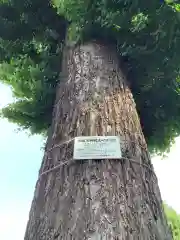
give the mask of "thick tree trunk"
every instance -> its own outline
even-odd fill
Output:
[[[25,240],[107,240],[139,240],[168,240],[172,239],[162,208],[162,203],[157,180],[151,162],[136,110],[132,95],[121,70],[115,52],[110,48],[94,43],[89,43],[67,51],[63,67],[64,80],[59,85],[53,119],[52,132],[49,136],[42,165],[40,171],[40,177],[36,187],[28,224],[25,236]],[[120,160],[100,160],[72,161],[73,150],[73,140],[67,143],[61,144],[77,136],[88,136],[91,135],[115,135],[120,136],[122,153],[124,158]],[[68,160],[68,163],[41,176],[42,173]]]

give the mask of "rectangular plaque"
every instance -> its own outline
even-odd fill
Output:
[[[74,143],[74,153],[73,158],[76,160],[80,160],[85,159],[83,160],[90,159],[119,159],[122,157],[120,145],[120,138],[116,136],[84,136],[82,137],[76,137]]]

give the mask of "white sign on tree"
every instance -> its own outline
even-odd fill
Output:
[[[90,159],[119,159],[122,157],[120,145],[120,138],[116,136],[84,136],[82,137],[77,137],[75,138],[74,147],[74,153],[73,157],[75,160]]]

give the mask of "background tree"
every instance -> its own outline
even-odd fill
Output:
[[[158,239],[170,239],[160,204],[161,200],[141,128],[151,152],[162,152],[168,149],[175,137],[179,135],[180,102],[179,98],[180,88],[179,67],[180,21],[179,4],[172,1],[161,2],[156,0],[147,2],[140,0],[133,1],[77,0],[55,1],[29,0],[25,2],[21,0],[1,0],[0,7],[1,24],[0,31],[0,55],[1,59],[0,78],[3,82],[11,86],[17,101],[2,110],[3,116],[25,128],[30,129],[32,133],[46,133],[48,128],[52,125],[46,148],[46,153],[41,167],[40,174],[64,159],[69,159],[68,151],[72,152],[72,146],[64,148],[64,152],[53,153],[50,160],[47,156],[50,149],[63,140],[78,135],[90,135],[96,132],[97,135],[106,135],[110,125],[110,132],[120,136],[126,140],[122,147],[124,157],[136,159],[138,163],[143,163],[144,167],[141,174],[142,166],[135,169],[125,161],[123,170],[120,161],[113,166],[109,163],[97,163],[90,168],[87,163],[78,168],[74,167],[71,173],[65,166],[61,172],[59,182],[55,180],[57,175],[45,176],[44,181],[38,182],[36,189],[26,236],[26,239],[34,239],[32,227],[37,230],[37,239],[46,239],[51,235],[66,239],[70,236],[67,228],[73,223],[64,217],[70,213],[61,210],[55,214],[49,204],[61,206],[62,202],[53,202],[54,194],[48,189],[54,189],[54,193],[61,186],[60,195],[65,196],[65,190],[69,189],[68,201],[71,194],[72,186],[66,183],[82,182],[85,173],[94,171],[95,178],[102,179],[101,185],[109,186],[113,185],[122,202],[124,196],[129,203],[116,218],[115,226],[123,218],[119,227],[121,238],[125,240],[125,233],[132,234],[135,240],[140,232],[142,239],[148,239],[154,235]],[[95,92],[100,98],[94,104],[95,115],[93,115],[90,100],[86,101],[85,114],[86,118],[75,110],[78,109],[77,99],[85,97],[84,93],[85,85],[97,86],[90,92],[92,96]],[[83,214],[94,216],[90,207],[83,212],[85,205],[81,204],[81,220],[74,233],[75,239],[81,238],[85,233],[81,232],[81,237],[75,235],[79,231],[80,223],[83,231],[89,229],[88,222],[83,226]],[[118,206],[117,198],[113,196],[111,189],[109,197],[103,195],[106,190],[102,188],[99,200],[111,201],[115,198],[114,206]],[[93,125],[97,122],[92,120],[93,116],[97,121],[100,102],[103,110],[108,109],[107,117],[104,110],[98,121],[100,127]],[[113,231],[105,225],[101,225],[100,215],[97,215],[98,226],[102,235],[103,229],[109,229],[106,237]],[[102,117],[113,118],[104,131]],[[101,90],[109,92],[106,96],[97,94],[98,77]],[[73,192],[75,197],[71,201],[76,203],[78,198],[86,199],[86,194],[80,197],[77,192]],[[84,76],[78,77],[78,69],[84,70],[87,66],[88,70]],[[57,216],[64,216],[62,223],[59,219],[61,228],[56,229],[57,221]],[[106,172],[110,170],[109,182],[103,179],[103,172]],[[112,180],[113,173],[115,176],[115,167],[119,169],[117,181]],[[130,89],[134,97],[141,124],[140,126]],[[139,194],[137,187],[138,185],[143,199],[137,198],[135,201],[135,196]],[[116,184],[118,182],[123,183],[121,192]],[[97,81],[93,82],[93,75],[88,75],[92,70]],[[96,70],[90,63],[90,59],[97,66]],[[92,234],[97,231],[92,228],[88,234]],[[86,190],[86,182],[80,188]],[[149,173],[145,164],[151,169],[151,175]],[[71,202],[66,208],[72,210]],[[114,93],[114,97],[109,97],[109,93]],[[124,173],[129,171],[129,175],[127,174],[121,179]],[[143,219],[144,223],[139,223],[139,219]],[[77,59],[85,59],[80,63]],[[67,135],[63,132],[63,128],[67,131]],[[101,173],[97,173],[98,165]],[[52,223],[50,219],[51,213],[53,217]],[[97,45],[103,50],[98,51]],[[93,220],[89,218],[90,226]],[[73,68],[70,60],[74,61]],[[41,213],[43,220],[39,220]],[[108,59],[113,59],[111,64]],[[78,78],[81,83],[79,88]],[[107,239],[113,239],[114,235]],[[54,183],[63,184],[58,186]],[[151,223],[147,224],[148,218]],[[103,62],[105,68],[101,67]],[[71,122],[74,126],[67,124]],[[102,60],[98,61],[97,56]],[[128,184],[133,185],[132,189]],[[81,177],[76,179],[76,175]],[[69,181],[68,176],[72,177]]]
[[[177,240],[180,239],[180,215],[177,214],[172,208],[165,204],[165,212],[167,216],[168,222],[168,223],[172,231],[173,235],[173,240]]]

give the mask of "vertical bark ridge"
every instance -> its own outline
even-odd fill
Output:
[[[25,240],[72,240],[147,240],[151,239],[164,240],[172,240],[162,208],[162,203],[157,181],[150,159],[146,143],[142,132],[133,97],[118,63],[115,51],[110,48],[94,43],[89,43],[67,51],[67,61],[63,68],[65,79],[60,83],[58,88],[51,134],[48,141],[41,172],[67,160],[72,159],[73,149],[73,141],[60,147],[54,147],[60,143],[76,136],[97,135],[116,135],[120,136],[123,157],[133,159],[137,164],[126,159],[116,160],[78,161],[71,163],[43,176],[37,184],[26,231]],[[151,171],[142,164],[148,165]]]

